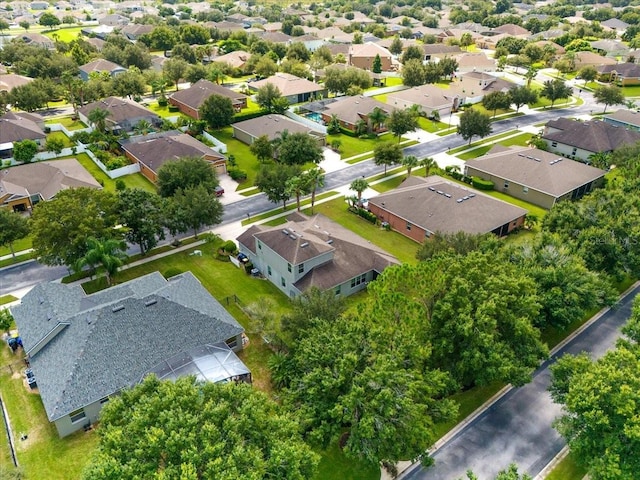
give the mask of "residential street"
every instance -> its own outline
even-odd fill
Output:
[[[553,403],[547,390],[550,383],[549,365],[566,353],[575,354],[584,351],[590,352],[594,358],[600,357],[614,346],[620,330],[630,315],[633,299],[640,291],[639,285],[634,290],[621,301],[619,307],[606,313],[570,342],[537,370],[532,382],[518,389],[513,389],[446,443],[432,455],[436,465],[426,469],[414,464],[400,479],[405,480],[449,480],[466,479],[465,473],[469,469],[473,470],[480,480],[493,479],[498,472],[512,463],[517,463],[521,471],[536,476],[564,446],[565,442],[552,427],[552,422],[561,412],[561,407]]]

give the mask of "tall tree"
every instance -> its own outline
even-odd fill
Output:
[[[625,97],[622,91],[622,89],[615,85],[603,85],[597,87],[594,91],[593,96],[596,101],[605,105],[603,113],[606,113],[607,107],[611,105],[621,105],[625,103]]]
[[[278,88],[278,87],[271,83],[267,83],[267,84],[257,90],[256,97],[256,102],[261,108],[270,113],[274,112],[278,101],[282,98],[282,94]]]
[[[13,257],[15,258],[15,254],[13,246],[14,242],[29,236],[29,225],[27,219],[23,216],[17,213],[15,213],[5,208],[0,208],[0,246],[9,248]]]
[[[597,361],[593,361],[585,354],[575,356],[565,355],[552,368],[551,395],[555,402],[563,405],[563,416],[556,421],[555,427],[568,443],[572,454],[578,463],[588,469],[589,477],[595,480],[616,479],[633,480],[640,469],[640,458],[637,454],[640,449],[640,437],[638,433],[638,410],[640,402],[640,304],[636,299],[628,324],[622,329],[627,338],[619,340],[615,349],[607,353]]]
[[[271,202],[276,203],[283,202],[283,208],[286,208],[286,202],[291,198],[291,194],[286,187],[288,180],[300,174],[300,167],[296,165],[288,165],[279,163],[274,165],[263,165],[257,175],[255,184],[267,197]]]
[[[519,112],[519,108],[525,105],[535,103],[538,98],[537,92],[525,86],[514,86],[509,90],[509,94],[511,98],[511,102],[516,106],[516,112]]]
[[[171,81],[171,82],[175,84],[176,91],[180,90],[179,89],[179,82],[185,75],[188,69],[189,65],[185,60],[179,57],[172,57],[167,60],[163,65],[163,73],[164,77]]]
[[[305,195],[310,193],[310,186],[308,178],[303,173],[288,179],[286,184],[286,188],[289,195],[295,197],[297,210],[299,213],[301,209],[300,202],[301,196]]]
[[[94,125],[98,132],[104,133],[106,130],[106,124],[107,118],[112,114],[108,110],[98,107],[96,107],[88,113],[87,117],[90,122]]]
[[[71,266],[87,252],[87,238],[91,236],[98,238],[113,238],[116,234],[114,228],[117,219],[115,210],[116,198],[113,194],[100,190],[88,188],[74,188],[60,191],[53,201],[41,202],[33,209],[31,220],[31,230],[33,238],[33,245],[40,262],[49,265],[62,265]]]
[[[26,163],[30,163],[38,152],[38,144],[34,140],[28,139],[19,141],[13,142],[12,155],[15,160]]]
[[[364,178],[357,178],[351,182],[349,189],[355,191],[357,195],[358,204],[360,204],[362,200],[362,194],[369,186],[368,181]]]
[[[555,79],[553,80],[544,81],[544,85],[540,95],[550,100],[551,102],[551,106],[552,108],[556,100],[561,99],[565,99],[570,97],[573,91],[574,90],[561,79]]]
[[[218,129],[227,126],[232,122],[235,112],[231,99],[223,96],[214,94],[208,97],[201,106],[199,111],[201,119],[207,122],[208,126],[213,129]]]
[[[402,150],[398,144],[390,142],[386,142],[377,145],[374,150],[374,163],[377,165],[384,165],[384,174],[386,177],[387,171],[387,167],[400,163],[402,159]]]
[[[49,27],[50,29],[61,24],[61,21],[53,13],[49,12],[43,12],[38,21],[39,24],[45,27]]]
[[[457,130],[457,134],[461,135],[464,140],[468,140],[469,145],[474,136],[484,137],[488,135],[492,132],[491,122],[491,118],[487,115],[477,110],[471,108],[464,111],[460,117],[460,121]]]
[[[165,209],[162,197],[141,189],[135,188],[133,189],[126,189],[118,193],[118,201],[117,208],[119,223],[125,227],[125,238],[130,242],[139,245],[141,254],[144,255],[157,245],[159,239],[164,239],[164,227],[165,220],[164,215]]]
[[[469,32],[466,32],[461,35],[460,42],[460,46],[465,49],[466,49],[474,43],[473,38]]]
[[[324,185],[324,181],[325,177],[323,171],[319,168],[314,168],[307,171],[306,174],[309,180],[310,185],[311,189],[311,214],[313,214],[313,210],[315,203],[315,199],[318,188],[322,188]]]
[[[379,54],[376,54],[376,56],[373,61],[372,68],[372,72],[378,74],[382,73],[382,64],[381,59]]]
[[[250,146],[250,150],[253,155],[255,155],[259,162],[262,163],[273,159],[274,154],[274,150],[272,142],[269,139],[267,135],[262,135],[255,139]]]
[[[389,48],[389,50],[392,54],[397,56],[401,54],[403,49],[403,43],[401,39],[397,36],[395,36]]]
[[[404,85],[410,87],[419,86],[425,84],[425,70],[423,65],[422,60],[410,59],[403,65],[401,73],[402,75]]]
[[[418,117],[416,113],[410,109],[404,110],[394,109],[391,113],[386,121],[386,126],[398,139],[398,143],[400,142],[402,135],[415,130],[418,128]]]
[[[433,168],[437,168],[437,164],[435,160],[431,157],[426,157],[419,162],[420,166],[425,168],[425,177],[428,177],[430,172]]]
[[[403,157],[401,162],[403,166],[407,167],[407,176],[410,177],[413,169],[419,165],[419,161],[418,161],[417,157],[416,157],[412,155],[408,155]]]
[[[297,422],[264,394],[250,385],[233,383],[219,384],[198,381],[192,376],[162,383],[150,375],[140,384],[111,399],[101,412],[100,444],[83,476],[83,480],[106,480],[112,478],[177,478],[192,480],[207,478],[237,478],[297,480],[314,476],[319,457],[301,440]]]
[[[289,165],[299,165],[310,162],[316,164],[322,160],[323,156],[322,148],[319,145],[316,137],[303,133],[298,132],[284,136],[277,145],[276,150],[276,157],[279,162]]]
[[[510,105],[512,100],[509,94],[505,92],[500,91],[496,91],[485,95],[482,101],[484,107],[488,110],[493,110],[493,118],[495,118],[496,112],[499,109],[508,109]]]
[[[384,123],[388,116],[385,111],[378,107],[375,107],[371,112],[368,117],[371,123],[371,127],[374,132],[378,129],[380,129]]]
[[[84,266],[89,266],[93,271],[97,265],[104,268],[108,287],[112,284],[112,277],[116,274],[119,267],[122,266],[125,258],[126,245],[124,241],[110,238],[97,239],[93,237],[88,237],[86,241],[87,248],[85,254],[77,260],[73,266],[74,270],[81,271]]]
[[[166,163],[159,169],[158,174],[157,183],[159,194],[164,197],[171,197],[180,189],[185,189],[199,185],[203,185],[208,193],[213,193],[219,184],[215,170],[208,161],[198,157],[184,157],[176,161]]]
[[[457,60],[454,58],[446,56],[445,58],[441,59],[438,63],[441,69],[442,74],[446,77],[451,77],[457,70],[459,66]]]
[[[222,221],[223,207],[215,193],[209,192],[204,184],[197,185],[178,189],[168,201],[166,223],[169,229],[172,234],[183,233],[192,230],[195,238],[198,239],[198,234],[202,227],[217,225]]]
[[[595,80],[598,76],[598,72],[595,67],[591,65],[587,65],[578,71],[577,77],[578,77],[584,80],[585,87],[587,83]]]

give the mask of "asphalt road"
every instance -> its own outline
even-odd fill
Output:
[[[68,274],[67,267],[49,267],[33,261],[5,268],[0,270],[0,296],[8,294],[25,288],[30,287],[42,282],[56,280]]]
[[[564,446],[565,442],[553,428],[552,423],[561,413],[561,407],[553,403],[547,390],[550,384],[549,366],[566,353],[576,354],[584,351],[589,352],[593,358],[601,357],[614,346],[622,327],[630,316],[633,299],[640,291],[640,285],[623,299],[615,310],[610,310],[577,336],[536,371],[532,383],[510,391],[440,448],[432,456],[436,464],[425,469],[418,464],[401,476],[401,480],[454,480],[466,478],[465,473],[468,469],[473,470],[480,480],[493,479],[498,472],[512,463],[518,464],[520,471],[535,476],[547,465]]]

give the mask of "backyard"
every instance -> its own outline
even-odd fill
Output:
[[[91,159],[86,153],[80,153],[66,158],[76,158],[80,164],[104,187],[105,191],[114,192],[116,191],[116,180],[113,180],[100,169]],[[145,177],[139,173],[135,173],[119,177],[125,184],[127,188],[138,188],[155,193],[157,188]]]

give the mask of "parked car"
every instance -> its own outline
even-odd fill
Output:
[[[215,195],[218,197],[222,196],[224,193],[224,188],[221,186],[219,185],[215,187]]]

